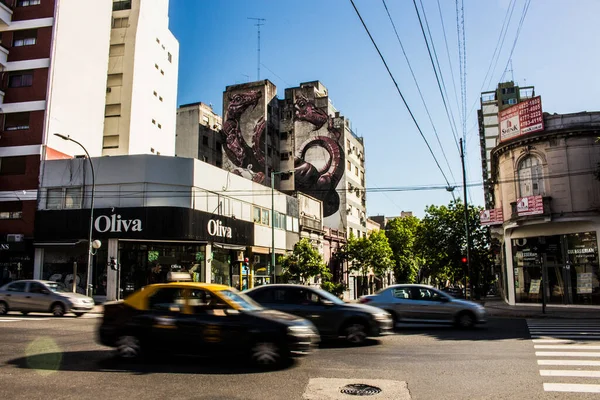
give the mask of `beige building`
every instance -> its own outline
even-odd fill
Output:
[[[544,281],[548,304],[579,304],[600,305],[600,289],[598,259],[598,239],[600,235],[600,183],[595,175],[600,159],[600,145],[597,140],[600,123],[600,112],[582,112],[571,114],[557,115],[543,114],[544,130],[534,133],[524,134],[498,144],[491,152],[491,182],[493,186],[494,202],[492,207],[497,220],[491,228],[492,236],[502,244],[497,256],[497,261],[501,271],[498,276],[504,296],[510,304],[521,303],[542,303]]]
[[[222,141],[220,132],[222,128],[222,117],[214,112],[212,106],[201,102],[179,106],[177,113],[176,138],[176,148],[175,155],[179,157],[195,158],[221,168],[223,164],[223,156]]]
[[[179,43],[168,28],[168,16],[169,0],[114,0],[113,5],[106,93],[106,101],[102,155],[152,154],[173,156],[175,152],[176,108]]]

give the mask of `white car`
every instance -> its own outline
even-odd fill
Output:
[[[469,328],[486,322],[486,312],[483,306],[474,302],[454,298],[449,295],[430,286],[414,284],[401,284],[388,287],[375,294],[361,297],[359,301],[364,304],[368,304],[385,310],[391,314],[395,323],[402,322],[451,323],[464,328]]]
[[[62,316],[66,313],[72,312],[79,317],[92,310],[94,306],[94,300],[90,297],[65,290],[63,285],[59,283],[51,281],[35,280],[22,280],[12,282],[0,287],[0,316],[10,311],[19,311],[24,314],[32,312],[48,312],[58,317]]]

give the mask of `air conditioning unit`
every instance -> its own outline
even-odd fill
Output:
[[[24,239],[24,235],[22,234],[7,234],[7,242],[22,242]]]

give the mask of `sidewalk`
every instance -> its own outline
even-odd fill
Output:
[[[545,314],[542,312],[542,304],[518,304],[514,306],[509,305],[500,297],[495,296],[493,297],[487,297],[476,302],[483,305],[488,313],[489,317],[538,318],[586,319],[600,319],[600,306],[554,305],[547,305]]]

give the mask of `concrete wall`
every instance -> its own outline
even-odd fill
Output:
[[[81,155],[85,152],[75,143],[56,138],[53,133],[67,135],[82,143],[92,157],[101,155],[104,118],[104,109],[112,8],[112,2],[107,0],[88,2],[76,0],[61,0],[56,13],[54,45],[50,63],[49,91],[47,104],[45,145],[68,155]]]

